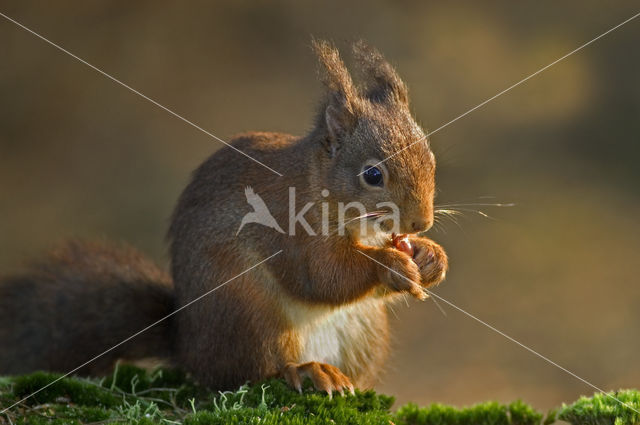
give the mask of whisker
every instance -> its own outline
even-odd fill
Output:
[[[461,230],[463,230],[461,225],[460,223],[455,216],[447,215],[444,216],[449,219],[452,222]]]
[[[434,232],[441,232],[442,230],[440,227],[441,223],[439,222],[438,217],[434,215],[434,220],[433,224],[432,229]],[[418,234],[421,235],[421,233]],[[444,231],[443,233],[445,233]]]
[[[497,219],[489,215],[483,211],[481,210],[465,208],[457,208],[453,210],[438,210],[441,211],[444,215],[445,216],[463,216],[463,212],[467,212],[477,214],[481,216],[494,221],[498,221]],[[455,214],[452,211],[458,212]]]
[[[461,210],[457,209],[435,209],[433,214],[449,215],[453,216],[462,215],[462,214]]]
[[[387,212],[385,211],[375,211],[367,213],[366,213],[360,216],[355,217],[350,219],[346,221],[345,222],[344,224],[350,223],[350,222],[366,218],[378,217],[383,215]]]
[[[436,306],[445,317],[447,317],[447,314],[435,298],[431,296],[429,291],[426,289],[424,289],[424,291],[427,295],[433,301]]]
[[[396,312],[394,308],[393,307],[392,303],[388,303],[388,307],[397,320],[399,320],[399,317]]]
[[[462,229],[457,217],[459,216],[463,216],[463,213],[461,211],[453,210],[438,210],[434,212],[434,220],[438,213],[444,218],[448,219],[455,224],[461,229]]]
[[[340,231],[345,228],[345,226],[355,221],[362,220],[362,219],[381,218],[389,214],[389,211],[383,210],[376,211],[372,211],[356,217],[351,218],[341,223],[336,220],[329,223],[331,228],[331,234],[336,233]]]
[[[435,205],[436,208],[443,207],[455,207],[476,206],[500,207],[513,207],[517,205],[514,203],[449,203],[447,204],[443,204]]]
[[[480,215],[486,218],[494,221],[498,221],[497,219],[491,216],[485,212],[481,210],[477,209],[466,208],[456,207],[451,207],[447,209],[441,208],[435,209],[434,214],[438,214],[439,213],[445,215],[449,214],[450,215],[462,215],[462,212],[468,212]],[[502,204],[505,206],[512,206],[516,204]],[[491,205],[494,206],[496,205]]]

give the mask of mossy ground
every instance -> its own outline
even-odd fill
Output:
[[[430,425],[550,425],[558,418],[573,424],[614,425],[640,424],[640,415],[607,396],[600,394],[590,398],[583,397],[571,405],[564,405],[556,412],[545,415],[519,401],[506,405],[495,402],[488,402],[461,409],[438,404],[422,408],[409,403],[392,413],[393,398],[370,391],[357,392],[355,396],[337,396],[332,398],[314,391],[308,381],[302,395],[290,390],[281,380],[270,380],[250,386],[244,386],[235,392],[211,393],[193,383],[182,373],[176,370],[162,369],[151,373],[129,366],[119,366],[111,377],[101,379],[65,378],[54,383],[27,400],[0,415],[0,424],[60,425],[65,424],[174,424],[197,425],[228,424],[365,424]],[[0,411],[57,379],[59,375],[40,372],[24,376],[0,378]],[[640,393],[634,389],[610,394],[640,411]]]

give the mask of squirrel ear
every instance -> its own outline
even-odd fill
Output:
[[[378,50],[370,46],[362,40],[360,40],[353,44],[354,55],[357,61],[360,65],[366,81],[365,89],[367,98],[375,102],[394,102],[403,105],[408,105],[408,91],[404,83],[395,70],[384,58]]]
[[[324,115],[326,125],[329,139],[327,148],[331,153],[333,157],[338,148],[341,140],[349,133],[353,126],[355,121],[353,117],[342,109],[330,103],[326,107]]]
[[[321,69],[321,78],[327,89],[327,98],[324,111],[324,121],[328,134],[328,148],[334,154],[344,136],[352,130],[356,123],[360,100],[357,91],[350,75],[339,55],[338,50],[327,41],[314,39],[311,44],[318,58]]]

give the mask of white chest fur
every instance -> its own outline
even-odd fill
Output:
[[[313,361],[327,363],[337,367],[346,372],[352,371],[359,364],[369,356],[363,352],[365,348],[386,335],[386,329],[381,329],[380,314],[384,314],[384,305],[389,301],[389,297],[381,298],[373,297],[351,304],[339,307],[315,306],[301,302],[284,294],[282,290],[274,290],[274,301],[280,304],[281,311],[285,313],[287,320],[295,332],[299,347],[299,358],[294,360],[300,363]],[[278,284],[268,272],[264,277],[263,283],[272,284],[275,288]]]
[[[298,362],[303,363],[313,361],[327,363],[343,369],[357,360],[360,355],[359,350],[368,345],[367,340],[371,338],[372,326],[370,314],[366,313],[384,301],[377,299],[369,299],[349,305],[337,308],[317,307],[310,309],[308,305],[298,305],[288,311],[297,325],[296,329],[301,345],[301,352]]]
[[[301,363],[316,361],[331,364],[337,367],[342,367],[342,352],[348,342],[344,337],[345,324],[347,315],[343,308],[329,313],[324,317],[298,329],[302,346],[302,350],[299,361]]]

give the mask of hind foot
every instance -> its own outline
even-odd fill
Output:
[[[334,390],[344,396],[345,389],[354,395],[354,387],[349,378],[345,375],[336,367],[328,364],[316,362],[309,362],[300,364],[294,363],[289,363],[282,369],[282,375],[291,387],[302,393],[302,382],[306,376],[310,378],[316,390],[327,392],[331,399]]]

